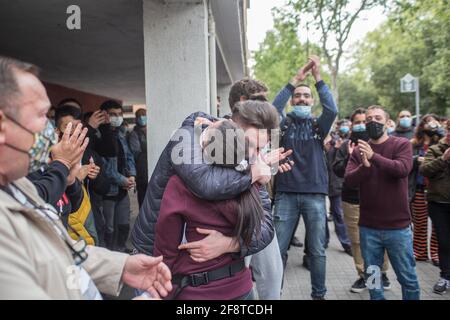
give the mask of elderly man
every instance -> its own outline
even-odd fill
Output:
[[[98,290],[107,294],[118,295],[123,283],[148,291],[155,298],[166,295],[172,288],[170,271],[162,262],[162,257],[155,258],[142,255],[131,256],[121,253],[114,253],[105,249],[85,245],[83,241],[74,242],[66,232],[55,209],[44,202],[38,195],[34,186],[24,177],[29,173],[37,170],[48,161],[49,150],[53,143],[54,132],[46,117],[50,104],[44,87],[37,77],[37,68],[29,64],[0,56],[0,235],[0,299],[96,299],[101,298]],[[86,131],[79,125],[71,135],[71,127],[67,130],[59,143],[52,148],[53,161],[58,161],[65,169],[67,173],[74,167],[87,146]]]

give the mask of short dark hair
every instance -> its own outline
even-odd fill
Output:
[[[61,105],[56,109],[55,114],[55,121],[56,127],[59,127],[62,118],[67,116],[71,116],[75,119],[77,120],[81,120],[81,116],[82,116],[80,109],[71,105]]]
[[[265,84],[257,80],[252,79],[248,78],[245,78],[241,80],[234,83],[230,90],[229,97],[229,103],[231,111],[233,112],[235,105],[239,102],[241,97],[243,96],[250,100],[264,100],[258,94],[262,92],[267,92],[268,90]]]
[[[100,107],[101,110],[107,111],[111,109],[119,109],[123,110],[123,108],[121,104],[118,101],[114,100],[108,100],[104,102],[103,102]]]
[[[372,110],[378,109],[384,111],[386,119],[386,121],[390,119],[390,115],[383,106],[377,105],[374,105],[370,106],[367,110],[367,111]]]
[[[72,103],[74,103],[78,105],[82,110],[82,105],[77,99],[73,98],[66,98],[62,100],[58,103],[58,107]]]
[[[247,101],[240,102],[236,104],[232,114],[232,120],[242,125],[251,126],[255,127],[259,129],[274,129],[279,128],[280,117],[275,107],[269,103],[261,101],[253,100],[245,100]]]
[[[294,88],[296,89],[302,87],[308,88],[311,92],[311,97],[313,97],[313,92],[310,86],[307,84],[305,84],[303,83],[298,85]],[[292,94],[292,98],[294,96],[295,90],[294,90]]]
[[[405,109],[401,110],[397,113],[397,119],[399,117],[402,112],[410,112],[408,113],[412,114],[409,110]]]
[[[143,111],[147,112],[145,108],[139,108],[137,111],[136,109],[135,116],[137,119],[138,113],[139,113]]]
[[[354,120],[354,118],[358,115],[362,114],[366,114],[366,110],[364,108],[360,107],[356,108],[358,109],[355,109],[350,118],[350,120],[353,124]]]
[[[4,110],[11,111],[10,114],[11,117],[15,117],[18,113],[13,111],[17,109],[14,101],[20,94],[20,90],[18,86],[17,79],[17,71],[25,72],[30,73],[38,77],[39,75],[39,68],[32,64],[20,61],[12,58],[6,57],[0,55],[0,110]]]

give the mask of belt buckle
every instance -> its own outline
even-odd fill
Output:
[[[196,287],[202,285],[208,284],[209,283],[208,272],[201,272],[203,273],[198,273],[190,275],[191,281],[191,286]]]

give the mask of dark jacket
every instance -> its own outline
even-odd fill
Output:
[[[99,196],[107,195],[111,181],[106,175],[104,163],[102,157],[94,150],[88,147],[83,155],[82,162],[83,165],[89,165],[91,156],[93,159],[95,164],[100,167],[100,171],[96,178],[97,179],[91,179],[87,177],[84,182],[87,187],[89,194],[93,192]]]
[[[128,177],[132,176],[136,177],[136,170],[133,155],[129,149],[126,137],[126,130],[123,126],[114,131],[116,138],[111,143],[111,148],[118,150],[115,156],[109,157],[103,157],[104,169],[106,177],[111,181],[108,192],[106,196],[114,198],[121,198],[128,193],[122,188],[126,186]]]
[[[407,139],[410,140],[414,137],[414,127],[411,127],[407,129],[404,129],[399,126],[397,126],[395,131],[392,134],[392,136],[398,137],[402,137]]]
[[[443,161],[442,156],[446,150],[450,147],[445,137],[439,143],[430,147],[427,152],[423,163],[419,169],[420,173],[429,179],[429,183],[427,191],[427,201],[450,203],[450,161]]]
[[[291,112],[288,115],[292,120],[285,132],[282,141],[281,146],[287,150],[292,149],[293,151],[292,158],[294,165],[291,171],[277,177],[275,188],[277,192],[312,193],[328,194],[328,175],[325,156],[323,149],[323,140],[328,134],[337,115],[337,107],[328,86],[321,80],[316,86],[323,109],[323,113],[317,118],[302,119]],[[295,88],[292,84],[288,84],[280,92],[275,99],[273,103],[282,117],[281,128],[286,126],[287,117],[284,117],[283,110],[286,104],[291,98]]]
[[[232,199],[251,187],[251,176],[232,169],[209,165],[204,163],[203,154],[195,133],[194,122],[197,117],[203,117],[215,122],[213,117],[202,112],[198,112],[191,115],[184,121],[181,128],[177,130],[163,151],[157,163],[147,188],[147,192],[132,232],[132,241],[136,251],[152,255],[155,237],[155,226],[158,218],[162,198],[167,184],[171,176],[176,174],[182,179],[190,191],[198,197],[207,200],[223,200]],[[274,229],[272,221],[270,200],[266,189],[262,187],[260,193],[265,213],[265,219],[262,225],[260,238],[254,237],[251,245],[247,247],[241,242],[241,256],[251,255],[260,251],[272,241],[274,234]],[[187,157],[187,162],[177,163],[172,162],[171,153],[175,146],[180,153]]]
[[[46,168],[28,175],[27,177],[35,186],[40,197],[55,208],[60,215],[65,226],[67,227],[68,219],[69,214],[76,211],[80,208],[84,196],[80,181],[76,180],[72,185],[67,186],[67,177],[69,172],[66,166],[57,161],[54,161]]]
[[[328,196],[331,197],[336,197],[341,195],[342,193],[344,179],[343,178],[336,175],[333,170],[333,164],[335,160],[338,150],[338,149],[333,146],[331,146],[330,150],[326,153],[327,165],[329,180],[329,189]]]
[[[58,161],[53,161],[44,170],[33,172],[26,177],[33,183],[36,188],[39,195],[46,203],[50,204],[56,208],[56,204],[62,197],[66,189],[67,185],[67,178],[69,174],[69,169],[65,165]]]
[[[128,140],[129,148],[135,160],[137,176],[136,177],[136,183],[138,186],[142,185],[146,186],[148,183],[148,173],[147,150],[147,139],[146,132],[138,125],[136,125],[133,130],[128,136]]]
[[[349,140],[347,140],[342,143],[341,147],[337,150],[334,162],[333,163],[332,168],[337,177],[344,178],[345,174],[346,169],[350,156],[348,150],[348,146]],[[352,204],[359,204],[359,188],[349,187],[346,183],[344,179],[342,190],[342,201]]]
[[[100,156],[105,157],[113,157],[117,155],[118,151],[117,138],[117,134],[111,129],[110,125],[105,125],[107,124],[100,125],[98,129],[93,129],[90,125],[86,124],[86,128],[88,129],[87,137],[89,138],[89,143],[88,148],[89,148],[97,152]]]

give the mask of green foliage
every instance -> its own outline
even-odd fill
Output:
[[[356,106],[366,107],[373,104],[380,104],[385,106],[393,116],[402,109],[408,109],[414,113],[415,99],[414,94],[400,93],[400,79],[407,73],[420,77],[421,113],[434,112],[441,115],[450,115],[450,6],[448,0],[401,0],[389,2],[389,20],[367,36],[356,46],[353,58],[356,62],[346,72],[341,72],[338,78],[340,116],[348,116]],[[277,11],[274,30],[268,32],[258,51],[254,53],[255,62],[254,73],[256,78],[265,82],[270,87],[270,98],[274,97],[276,93],[296,72],[307,60],[307,46],[299,41],[298,36],[299,16],[287,20],[283,14],[284,9]],[[295,4],[309,6],[305,10],[314,11],[316,5],[328,5],[329,1],[298,1],[291,1],[291,5]],[[322,45],[309,45],[310,54],[322,54],[323,50]],[[331,79],[329,74],[324,74],[325,81],[329,83]],[[340,1],[341,6],[349,1]]]
[[[279,18],[275,18],[274,25],[274,29],[267,32],[265,39],[261,44],[259,50],[254,53],[255,66],[253,71],[255,78],[264,82],[269,87],[269,100],[273,100],[276,95],[287,83],[308,60],[308,53],[313,54],[320,55],[320,49],[315,45],[308,46],[300,43],[297,34],[297,29],[295,23],[283,21]],[[322,77],[329,82],[330,78],[328,74],[322,71]],[[309,77],[306,82],[311,86],[315,85],[312,77]]]
[[[449,114],[450,96],[450,13],[448,0],[430,0],[428,1],[403,1],[391,14],[387,23],[368,35],[361,44],[356,55],[358,61],[355,67],[360,72],[370,75],[368,81],[372,85],[379,102],[395,113],[405,108],[414,111],[415,105],[414,94],[400,94],[399,81],[407,72],[420,78],[421,109],[422,114],[433,112],[440,114]]]

